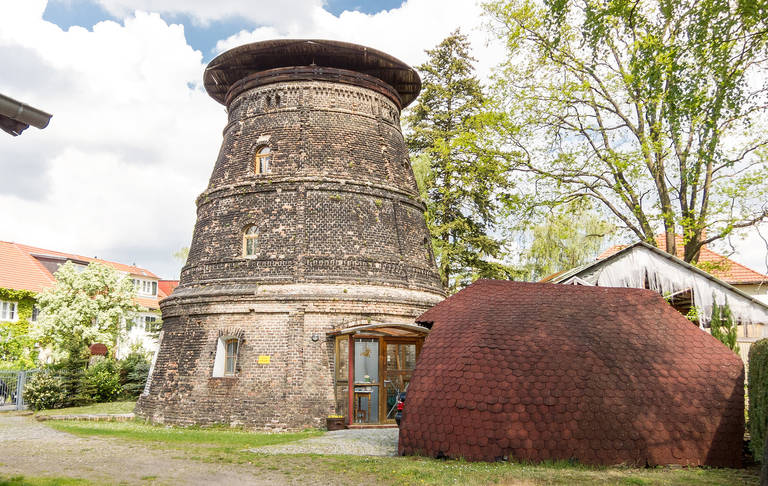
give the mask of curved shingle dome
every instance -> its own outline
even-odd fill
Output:
[[[644,290],[522,283],[482,279],[421,315],[417,321],[434,325],[423,348],[408,393],[399,442],[399,453],[491,461],[502,458],[533,461],[572,459],[589,464],[657,465],[668,464],[739,466],[744,427],[743,366],[738,356],[683,317],[654,292]]]

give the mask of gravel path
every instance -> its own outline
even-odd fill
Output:
[[[344,477],[325,478],[312,471],[297,473],[288,478],[279,472],[244,464],[219,464],[186,459],[177,451],[161,450],[140,442],[132,442],[97,437],[81,438],[68,433],[56,431],[31,417],[0,413],[0,479],[20,475],[35,477],[42,476],[59,476],[88,479],[98,484],[147,484],[207,486],[220,484],[235,485],[245,484],[249,485],[316,484],[347,484]]]
[[[307,439],[287,444],[283,444],[252,449],[249,450],[253,452],[272,454],[337,454],[383,456],[396,456],[399,428],[384,428],[382,429],[351,429],[328,432],[322,436]]]
[[[310,484],[348,484],[348,479],[343,476],[325,477],[318,471],[297,471],[289,477],[267,468],[236,464],[218,464],[187,459],[177,451],[157,449],[143,443],[96,437],[83,438],[55,430],[29,416],[0,412],[0,479],[17,475],[32,476],[59,476],[88,479],[98,484],[154,484],[208,486],[212,484],[253,485]],[[345,454],[383,456],[395,455],[397,447],[398,429],[355,429],[329,432],[321,436],[292,443],[252,449],[253,452],[272,454]]]

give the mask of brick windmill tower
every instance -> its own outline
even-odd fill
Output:
[[[241,46],[219,55],[208,65],[203,79],[209,95],[227,107],[228,115],[222,146],[208,185],[197,201],[198,215],[188,260],[176,291],[161,304],[165,329],[148,384],[136,407],[139,414],[157,422],[185,424],[228,423],[275,429],[324,426],[328,415],[341,415],[352,427],[393,422],[393,397],[407,386],[427,329],[414,323],[414,318],[444,298],[418,193],[400,127],[400,111],[417,97],[421,82],[415,70],[387,54],[358,45],[326,40],[274,40]]]

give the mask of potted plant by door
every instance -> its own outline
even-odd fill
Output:
[[[341,415],[329,415],[327,418],[327,431],[341,430],[346,428],[346,424],[345,417]]]

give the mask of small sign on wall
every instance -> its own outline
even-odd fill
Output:
[[[259,355],[258,358],[258,364],[270,364],[270,358],[272,358],[268,355]]]

